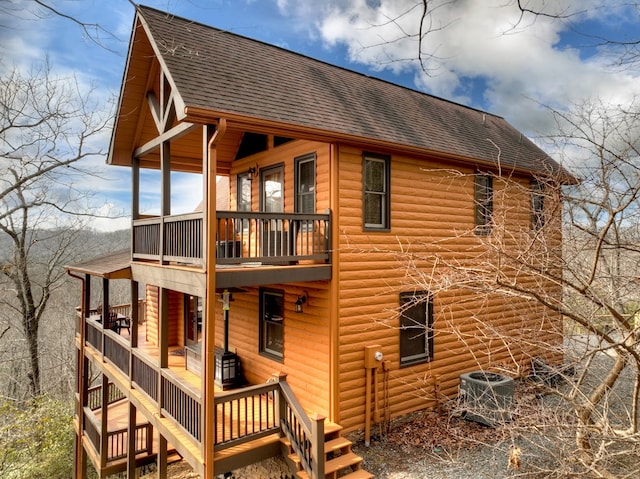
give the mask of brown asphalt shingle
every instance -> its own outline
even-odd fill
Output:
[[[531,171],[558,172],[559,166],[545,153],[502,118],[413,90],[338,67],[274,46],[141,6],[137,10],[146,23],[186,107],[192,107],[321,130],[340,137],[345,135],[403,145],[428,151],[483,161],[499,162],[505,167],[515,167]]]

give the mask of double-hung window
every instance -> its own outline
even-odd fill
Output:
[[[493,212],[493,178],[491,174],[477,173],[475,176],[475,227],[476,234],[483,235],[488,235],[491,231]]]
[[[237,211],[242,212],[247,212],[251,211],[251,201],[252,199],[251,194],[252,184],[251,173],[247,173],[238,174],[236,183],[237,189]],[[236,233],[242,233],[246,235],[249,233],[249,219],[240,219],[236,225]]]
[[[365,154],[363,160],[363,223],[365,229],[378,229],[385,230],[390,229],[390,158],[385,156]]]
[[[316,175],[316,159],[315,152],[295,159],[295,183],[296,187],[295,204],[295,211],[298,213],[315,213]]]
[[[284,296],[283,292],[278,290],[260,289],[260,329],[259,333],[260,335],[259,352],[263,355],[282,362],[284,353]]]
[[[408,366],[430,361],[433,357],[433,303],[432,296],[427,292],[400,293],[400,366]]]
[[[532,180],[530,185],[531,193],[531,225],[532,229],[537,230],[541,229],[545,223],[544,202],[545,198],[544,193],[544,184],[540,181],[536,180]]]

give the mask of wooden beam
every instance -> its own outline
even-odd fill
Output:
[[[160,104],[157,97],[153,91],[149,91],[147,94],[147,101],[149,108],[151,114],[155,124],[158,132],[161,133],[163,132],[163,126],[161,118],[161,109]]]
[[[204,465],[204,479],[214,479],[215,474],[214,443],[216,425],[215,420],[214,388],[215,372],[215,308],[217,300],[216,295],[216,247],[208,247],[205,262],[207,272],[206,293],[204,304],[205,314],[205,320],[203,344],[203,383],[202,387],[203,395],[204,434],[202,442]],[[206,244],[211,245],[215,244],[217,233],[217,224],[215,220],[216,198],[217,144],[227,131],[226,119],[220,117],[216,130],[203,147],[203,156],[207,169],[207,192],[204,209],[207,217],[212,216],[207,223],[206,236]]]
[[[152,140],[149,141],[143,145],[135,149],[133,156],[138,158],[142,157],[159,148],[163,142],[174,140],[179,138],[198,128],[202,127],[200,125],[196,125],[192,123],[184,122],[179,124],[167,131],[161,134]]]

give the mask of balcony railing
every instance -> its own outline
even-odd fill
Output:
[[[274,213],[252,212],[218,211],[216,215],[217,235],[215,246],[216,264],[225,264],[259,263],[264,264],[295,264],[301,261],[330,263],[331,213],[320,214]],[[164,264],[173,262],[182,264],[200,266],[204,266],[204,220],[202,212],[192,214],[140,219],[133,222],[133,258],[139,260],[154,260]]]

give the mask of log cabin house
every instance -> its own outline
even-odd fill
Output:
[[[433,406],[442,398],[456,396],[460,373],[521,361],[530,355],[454,333],[469,327],[471,315],[507,327],[528,323],[550,342],[555,316],[541,309],[518,308],[518,299],[477,299],[468,290],[430,291],[427,284],[413,279],[438,275],[435,249],[451,258],[472,258],[498,230],[535,230],[531,217],[543,213],[558,247],[560,235],[557,217],[530,186],[538,176],[563,172],[551,158],[500,117],[347,70],[267,44],[141,6],[136,11],[108,160],[108,164],[131,168],[132,238],[126,251],[67,267],[69,274],[82,280],[83,292],[76,337],[78,356],[75,477],[86,478],[89,459],[101,477],[126,470],[132,478],[136,467],[154,460],[163,478],[173,457],[185,459],[201,477],[209,478],[274,455],[283,455],[298,477],[369,477],[342,434],[363,429],[366,438],[377,423]],[[131,291],[131,304],[111,305],[109,290],[114,281],[127,281]],[[198,178],[199,188],[187,192],[172,189],[179,174]],[[216,205],[220,176],[229,179],[229,205]],[[155,215],[142,212],[148,189],[156,189]],[[178,211],[176,195],[192,200],[192,209]],[[407,251],[423,255],[414,257],[413,274],[406,269]],[[104,308],[91,304],[98,288]]]

